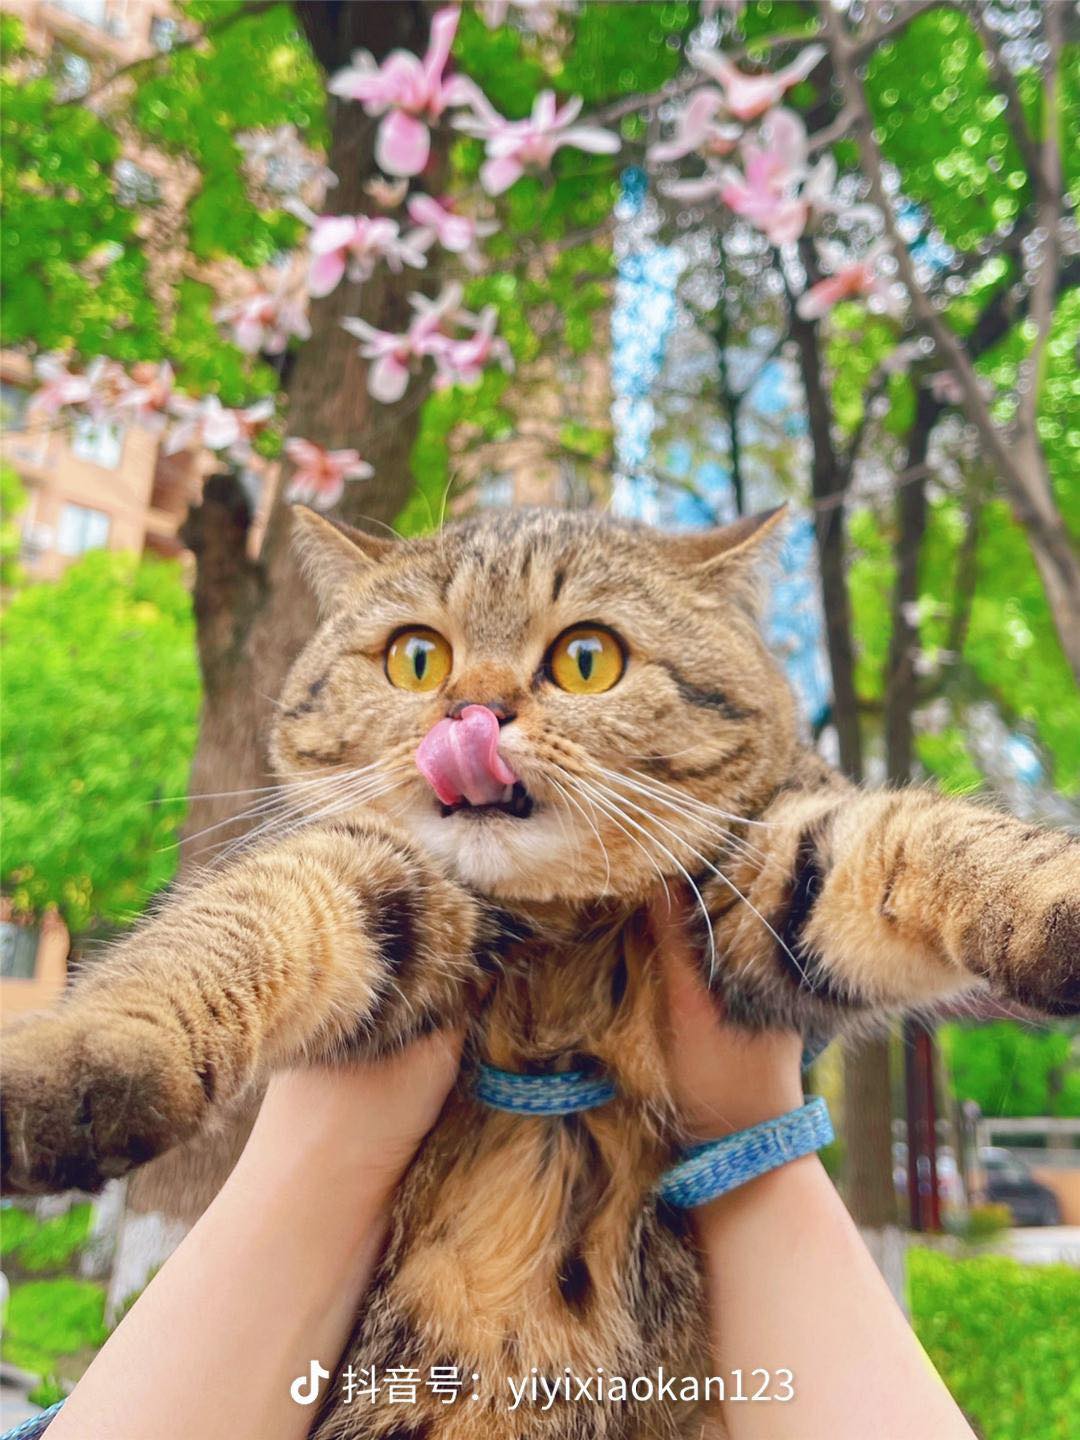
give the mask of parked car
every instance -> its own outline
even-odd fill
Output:
[[[1008,1207],[1016,1225],[1061,1225],[1060,1203],[1052,1190],[1033,1176],[1027,1164],[1009,1150],[997,1147],[981,1147],[978,1153],[979,1163],[984,1175],[984,1193],[987,1202],[1003,1204]]]

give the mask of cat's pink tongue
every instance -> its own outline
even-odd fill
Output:
[[[446,718],[434,725],[417,748],[415,757],[418,768],[444,804],[453,805],[464,799],[472,805],[492,804],[502,800],[507,786],[511,786],[519,779],[498,753],[499,723],[494,711],[483,705],[469,705],[456,719]]]

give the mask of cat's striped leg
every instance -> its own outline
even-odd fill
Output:
[[[753,842],[768,855],[766,863],[742,870],[742,888],[763,919],[758,919],[715,879],[708,889],[719,947],[726,955],[718,981],[743,1019],[787,1022],[827,1031],[851,1015],[915,1006],[987,983],[994,992],[1053,1015],[1080,1012],[1080,837],[1031,825],[980,805],[918,789],[885,793],[843,788],[814,794],[782,795],[763,817],[767,824],[753,832]]]
[[[86,971],[55,1010],[6,1029],[3,1039],[3,1183],[6,1190],[31,1194],[75,1187],[90,1190],[188,1137],[203,1123],[212,1104],[229,1100],[275,1067],[305,1058],[326,1060],[375,1052],[461,1014],[470,983],[479,978],[480,907],[389,824],[367,818],[310,827],[250,853],[168,901],[152,919]]]

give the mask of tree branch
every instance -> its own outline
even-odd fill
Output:
[[[951,0],[910,0],[912,2],[898,6],[896,13],[888,20],[880,23],[870,31],[857,35],[854,39],[852,49],[857,60],[863,60],[881,45],[893,39],[921,15],[933,9],[954,8]]]
[[[939,355],[953,371],[961,391],[964,411],[1000,477],[1016,517],[1026,530],[1065,654],[1075,674],[1080,678],[1080,562],[1070,540],[1051,487],[1044,456],[1033,429],[1009,440],[993,419],[966,348],[930,300],[919,281],[915,264],[899,229],[895,209],[885,187],[882,164],[865,91],[856,66],[853,47],[845,33],[841,16],[828,5],[821,11],[836,78],[855,114],[854,126],[871,200],[882,213],[885,231],[918,324],[933,339]]]
[[[56,103],[58,109],[73,105],[84,105],[122,79],[130,77],[169,61],[177,54],[223,34],[239,21],[265,12],[281,0],[244,0],[237,9],[207,25],[196,33],[183,39],[167,50],[158,51],[127,63],[104,77],[83,94]]]
[[[1016,143],[1033,182],[1037,185],[1041,167],[1038,148],[1029,126],[1016,79],[1003,58],[999,40],[987,23],[982,4],[968,0],[963,11],[980,39],[991,77],[1006,101],[1006,111]],[[1048,12],[1058,7],[1052,3],[1046,7],[1046,21],[1048,30],[1051,22]]]

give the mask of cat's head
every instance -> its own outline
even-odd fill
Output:
[[[757,630],[755,596],[760,546],[778,516],[755,517],[717,531],[672,536],[594,514],[535,510],[490,512],[412,542],[371,538],[301,510],[295,515],[298,550],[325,617],[287,679],[272,738],[274,764],[308,814],[344,814],[349,806],[373,808],[393,818],[467,884],[501,901],[638,897],[664,877],[701,873],[718,848],[728,817],[753,815],[788,771],[795,733],[792,695]],[[466,789],[479,803],[452,803]]]

